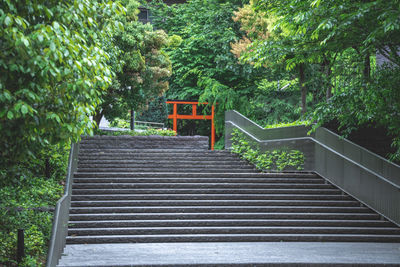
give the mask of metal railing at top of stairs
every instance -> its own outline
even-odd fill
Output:
[[[69,211],[71,201],[72,183],[72,179],[77,167],[78,156],[79,150],[79,145],[75,143],[71,145],[69,157],[68,167],[66,179],[64,195],[60,198],[56,205],[54,214],[52,231],[46,263],[46,267],[55,267],[61,257],[63,250],[65,246],[67,233],[68,229]]]
[[[349,141],[322,127],[318,128],[315,132],[308,135],[310,128],[306,126],[296,126],[268,129],[263,128],[236,111],[231,110],[225,112],[225,146],[228,150],[231,146],[230,138],[234,127],[258,143],[262,151],[283,147],[300,150],[305,154],[305,170],[315,172],[374,210],[400,226],[400,166],[393,163]]]

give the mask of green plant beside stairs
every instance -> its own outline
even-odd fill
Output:
[[[261,152],[259,146],[256,142],[249,141],[246,137],[244,133],[240,132],[238,129],[234,129],[232,135],[232,152],[238,154],[242,158],[255,165],[256,168],[262,171],[273,170],[281,171],[286,170],[304,170],[304,162],[305,158],[303,153],[301,151],[285,148],[263,151],[265,152]]]

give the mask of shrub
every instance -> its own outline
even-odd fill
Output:
[[[96,130],[94,131],[96,135],[118,136],[124,135],[139,136],[148,136],[152,135],[167,136],[175,136],[176,132],[172,130],[154,129],[146,129],[148,130],[140,131],[130,131],[132,130],[126,131],[112,131],[100,130]]]
[[[241,158],[245,159],[251,163],[255,165],[256,168],[262,171],[269,170],[280,170],[278,171],[287,170],[304,170],[304,155],[301,151],[297,150],[291,150],[287,148],[284,148],[272,150],[268,150],[264,152],[260,152],[258,145],[254,142],[249,141],[243,133],[236,129],[234,129],[232,136],[232,152],[238,154]]]

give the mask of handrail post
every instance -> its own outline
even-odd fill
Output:
[[[131,119],[130,126],[130,130],[133,130],[131,131],[135,130],[135,112],[132,108],[130,112],[131,114]]]
[[[24,237],[24,230],[22,229],[18,229],[17,247],[17,262],[20,264],[25,256]]]

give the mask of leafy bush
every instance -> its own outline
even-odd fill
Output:
[[[267,125],[263,128],[267,129],[276,128],[285,127],[296,126],[300,126],[302,125],[307,126],[311,124],[311,122],[306,120],[300,120],[296,121],[288,123],[280,123]]]
[[[136,131],[111,131],[99,130],[95,130],[95,134],[98,135],[117,136],[125,135],[138,136],[148,136],[152,135],[167,136],[174,136],[177,134],[172,130],[152,129],[148,129],[140,132]]]
[[[131,123],[130,124],[130,119],[116,118],[114,118],[110,123],[110,127],[115,127],[125,129],[130,129]],[[160,128],[160,125],[156,124],[145,124],[135,123],[135,129],[144,130],[152,129],[153,128]],[[149,122],[164,123],[162,122],[151,120],[143,120],[143,117],[136,116],[135,119],[136,123],[138,121],[145,121]]]
[[[370,83],[364,83],[360,82],[344,89],[341,93],[335,95],[326,103],[320,103],[313,115],[313,120],[317,122],[315,128],[335,120],[339,121],[339,129],[346,138],[347,136],[362,125],[377,126],[384,127],[390,135],[394,136],[392,145],[397,151],[389,156],[390,160],[400,161],[400,68],[387,67],[379,69],[374,76]]]
[[[7,170],[0,170],[0,193],[1,197],[0,208],[0,265],[3,264],[7,266],[16,266],[17,229],[25,229],[25,252],[26,256],[23,262],[19,266],[42,266],[47,256],[48,243],[51,235],[53,212],[47,211],[43,211],[37,208],[53,208],[63,192],[63,182],[67,168],[69,146],[48,146],[40,151],[34,159],[29,162],[21,162],[18,166],[14,166],[12,173]]]
[[[30,264],[23,264],[18,266],[38,266],[42,265],[46,258],[49,240],[51,235],[52,221],[53,216],[52,212],[48,212],[32,210],[23,210],[17,211],[12,209],[8,210],[2,208],[0,214],[1,223],[0,242],[0,262],[8,266],[16,266],[17,229],[24,229],[25,245],[25,251],[26,257],[25,261],[32,263]]]
[[[280,170],[278,171],[287,170],[304,170],[304,155],[301,151],[297,150],[290,150],[286,148],[279,149],[275,150],[269,150],[264,152],[260,152],[259,148],[256,143],[249,141],[243,133],[236,129],[233,130],[232,137],[232,152],[240,155],[241,158],[245,159],[251,163],[255,165],[256,168],[262,171],[267,170]]]
[[[140,121],[155,122],[162,123],[166,123],[166,122],[168,118],[168,112],[165,95],[157,98],[153,101],[149,103],[148,108],[148,109],[137,114],[136,119],[136,120]]]
[[[49,144],[68,143],[72,140],[79,140],[81,134],[89,134],[93,125],[89,118],[100,101],[100,93],[108,87],[111,81],[112,74],[107,63],[108,56],[99,41],[107,36],[106,31],[99,22],[100,18],[107,19],[107,15],[122,12],[120,5],[113,2],[102,4],[96,1],[74,0],[64,1],[0,1],[0,73],[0,133],[2,141],[0,145],[0,168],[13,166],[30,157]]]
[[[126,129],[130,129],[130,122],[127,120],[119,118],[114,118],[110,123],[110,127],[114,127]]]
[[[5,169],[0,169],[0,194],[1,198],[0,207],[0,265],[13,266],[17,266],[16,259],[17,229],[25,229],[25,252],[26,256],[18,266],[43,266],[46,258],[51,233],[53,213],[39,208],[50,208],[55,207],[56,203],[63,193],[63,188],[68,162],[69,146],[55,145],[57,146],[48,146],[39,151],[31,161],[22,161],[17,165],[12,167],[12,171]]]

